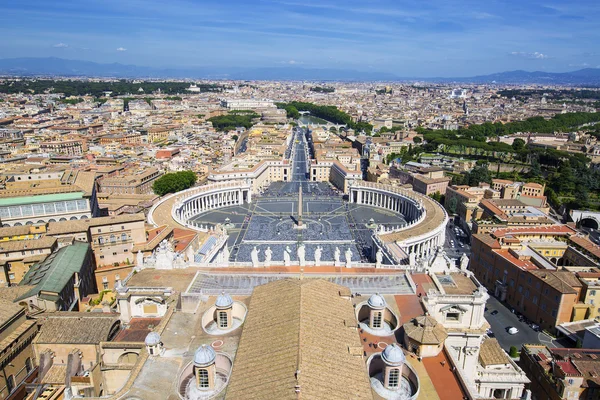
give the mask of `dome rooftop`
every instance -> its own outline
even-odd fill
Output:
[[[161,339],[159,334],[156,332],[149,332],[145,339],[145,345],[150,346],[154,346],[160,343]]]
[[[194,366],[204,367],[214,363],[216,356],[216,354],[213,348],[204,344],[197,349],[194,355]]]
[[[218,296],[214,305],[218,308],[227,308],[231,307],[233,303],[233,299],[228,295],[223,292],[222,294]]]
[[[399,366],[405,363],[406,359],[402,348],[395,343],[391,343],[393,344],[387,346],[383,351],[381,356],[385,363],[392,366]]]
[[[381,309],[385,308],[387,304],[385,300],[382,296],[377,293],[369,297],[368,304],[371,308],[377,309]]]

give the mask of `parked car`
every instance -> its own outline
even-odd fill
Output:
[[[533,323],[530,325],[531,327],[534,331],[539,332],[540,328],[539,326]]]
[[[508,326],[507,331],[510,335],[514,335],[518,333],[520,331],[515,327],[509,327]]]
[[[489,314],[494,315],[498,314],[498,310],[494,310]]]

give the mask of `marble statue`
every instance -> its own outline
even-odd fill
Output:
[[[290,266],[291,262],[291,249],[287,245],[285,249],[284,252],[284,265],[286,266]]]
[[[155,262],[154,267],[157,269],[173,269],[174,265],[173,264],[175,254],[169,242],[165,239],[160,243],[158,247],[154,252],[153,258]]]
[[[265,251],[265,256],[264,265],[265,267],[269,267],[271,263],[272,255],[272,251],[269,246]]]
[[[251,258],[253,266],[254,267],[258,267],[259,265],[258,257],[260,250],[257,249],[255,245],[251,253]]]
[[[351,268],[352,264],[352,252],[350,248],[348,248],[345,253],[346,264],[346,268]]]
[[[462,271],[466,271],[469,264],[469,258],[464,252],[460,259],[460,268]]]
[[[334,257],[335,265],[338,266],[340,265],[340,253],[341,253],[338,247],[336,246],[334,253]]]
[[[322,248],[321,246],[317,246],[314,256],[315,258],[315,266],[320,266],[322,252]]]
[[[380,268],[382,264],[383,258],[383,254],[380,248],[379,247],[376,253],[376,268]]]
[[[300,244],[298,247],[297,252],[298,257],[300,266],[305,266],[305,248],[304,244]]]

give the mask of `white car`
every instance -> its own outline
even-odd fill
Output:
[[[520,331],[515,327],[509,327],[507,331],[510,335],[514,335],[518,333]]]

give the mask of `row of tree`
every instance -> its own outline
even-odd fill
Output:
[[[195,172],[191,171],[182,171],[178,172],[165,174],[155,180],[152,187],[155,194],[162,196],[169,193],[175,193],[192,187],[197,182],[197,176]]]
[[[99,82],[76,80],[33,80],[26,79],[17,81],[5,81],[0,83],[0,93],[30,93],[34,94],[53,93],[63,93],[65,97],[90,95],[97,97],[102,97],[106,91],[112,92],[112,96],[116,96],[128,94],[138,94],[140,87],[146,93],[152,93],[160,89],[162,93],[169,94],[174,94],[189,93],[186,89],[189,87],[189,83],[183,82],[160,82],[156,81],[146,82],[136,82],[125,80],[121,80],[114,82]],[[201,92],[221,92],[225,88],[221,85],[211,84],[199,84],[198,86]]]
[[[331,87],[326,87],[314,86],[316,87],[311,87],[309,90],[313,92],[322,93],[331,93],[335,92],[335,88]]]
[[[340,110],[335,106],[331,106],[317,105],[312,103],[292,101],[288,103],[276,103],[278,108],[286,110],[288,118],[292,118],[296,119],[300,117],[299,111],[307,111],[314,116],[336,124],[344,124],[358,132],[364,131],[367,133],[371,133],[373,126],[365,122],[354,122],[350,115]]]
[[[587,89],[575,90],[557,89],[553,90],[547,89],[507,89],[498,91],[497,94],[504,97],[511,98],[513,97],[522,99],[531,97],[538,98],[544,96],[551,99],[561,100],[564,99],[596,99],[600,100],[600,91]]]
[[[231,130],[234,130],[239,127],[243,127],[249,129],[253,124],[253,119],[261,117],[259,115],[251,111],[248,112],[232,113],[225,115],[212,117],[208,119],[212,124],[215,129],[219,131],[223,131],[227,132]]]

